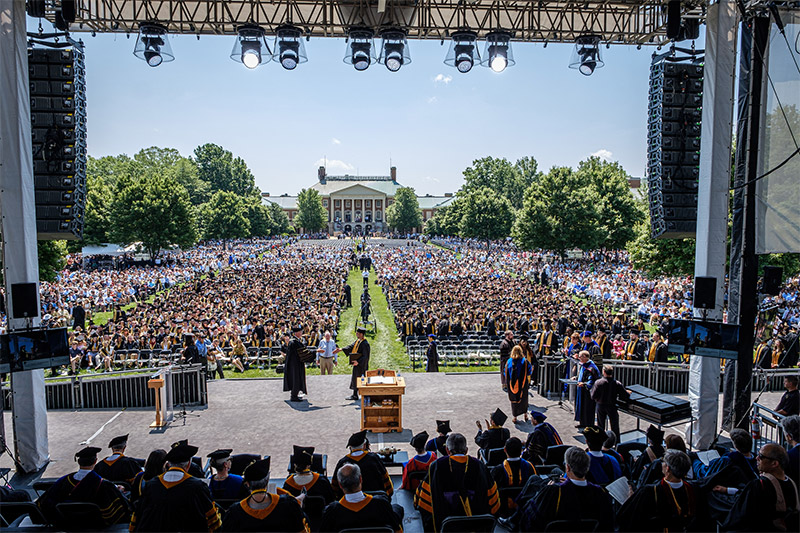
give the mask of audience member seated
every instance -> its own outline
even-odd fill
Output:
[[[632,480],[637,488],[657,482],[663,478],[663,468],[662,470],[663,457],[651,463],[644,469],[638,480]],[[686,447],[683,438],[675,434],[670,434],[665,437],[665,442],[666,450],[675,450],[687,453]],[[690,480],[693,476],[693,472],[691,468],[685,478]]]
[[[780,414],[786,416],[796,415],[800,414],[800,391],[798,391],[798,376],[793,375],[784,377],[784,384],[786,391],[782,396],[774,411]]]
[[[691,461],[686,453],[669,448],[662,457],[661,464],[663,479],[653,484],[642,486],[629,498],[618,512],[617,519],[620,531],[706,531],[712,529],[708,522],[704,494],[699,488],[684,480],[691,467]]]
[[[414,472],[428,472],[429,467],[437,458],[437,454],[432,451],[425,451],[425,446],[428,439],[428,433],[425,431],[414,435],[410,443],[412,447],[416,450],[417,455],[411,458],[403,467],[402,480],[402,484],[401,488],[415,493],[420,483],[419,479],[413,479],[408,475]]]
[[[483,432],[480,421],[476,421],[478,432],[475,438],[475,442],[483,453],[486,454],[491,449],[503,448],[510,435],[509,429],[502,427],[508,418],[502,410],[498,408],[495,412],[491,414],[489,420],[484,420],[488,428]]]
[[[326,505],[333,501],[335,497],[331,484],[327,477],[315,472],[311,472],[311,466],[313,459],[314,451],[314,447],[305,447],[293,446],[293,452],[290,463],[293,471],[284,482],[283,486],[283,490],[296,497],[303,493],[304,489],[308,496],[319,496],[323,498]]]
[[[546,457],[548,447],[563,444],[562,440],[555,428],[549,423],[545,421],[547,417],[542,413],[535,410],[531,410],[531,415],[534,426],[533,430],[529,435],[526,441],[523,457],[534,464],[544,464]]]
[[[289,495],[280,495],[267,492],[269,482],[270,466],[270,456],[252,463],[244,471],[244,479],[250,491],[249,496],[237,503],[231,506],[225,514],[221,530],[225,532],[276,532],[309,533],[309,528],[300,503],[304,497],[296,498]]]
[[[447,436],[451,431],[449,420],[436,420],[438,435],[427,442],[425,448],[426,451],[436,452],[440,457],[446,455],[446,447],[445,445]]]
[[[693,465],[695,476],[698,480],[709,478],[720,472],[727,467],[737,467],[742,473],[741,484],[743,485],[759,476],[756,460],[752,453],[753,441],[749,432],[740,428],[735,428],[730,433],[730,438],[735,448],[721,457],[713,460],[706,466],[698,459],[695,460]]]
[[[122,435],[114,438],[110,441],[108,447],[112,450],[112,455],[98,462],[94,470],[104,479],[114,482],[124,482],[130,484],[132,483],[136,475],[142,471],[139,462],[135,459],[124,456],[124,452],[126,448],[128,439],[128,435]]]
[[[510,487],[522,488],[531,476],[536,474],[536,470],[534,466],[526,460],[521,458],[522,448],[522,441],[516,437],[511,437],[504,446],[504,450],[507,457],[502,464],[491,468],[490,472],[498,490]],[[516,508],[514,501],[510,499],[503,503],[509,511]]]
[[[638,479],[647,465],[659,458],[663,456],[664,452],[663,443],[664,431],[651,424],[646,431],[648,446],[643,453],[639,456],[631,470],[631,479]]]
[[[340,498],[344,493],[338,485],[337,476],[338,470],[346,464],[358,464],[362,478],[363,490],[370,492],[384,491],[390,498],[393,493],[393,486],[385,466],[378,455],[369,451],[369,442],[366,436],[366,429],[350,436],[347,445],[350,450],[348,454],[338,461],[333,474],[332,486],[335,494]]]
[[[246,497],[247,493],[242,476],[231,474],[230,469],[232,464],[231,457],[232,449],[219,449],[206,456],[211,459],[210,466],[216,473],[209,478],[209,486],[213,500],[229,500]]]
[[[180,441],[173,444],[165,458],[169,466],[166,472],[146,482],[131,522],[131,531],[216,531],[221,525],[220,515],[212,499],[210,489],[204,481],[187,474],[192,458],[199,449],[195,446],[189,445],[187,441]]]
[[[97,460],[97,456],[102,448],[86,447],[76,453],[75,458],[80,468],[76,473],[70,474],[59,479],[38,499],[37,503],[44,516],[52,523],[57,525],[62,523],[61,516],[56,508],[58,504],[70,502],[80,502],[96,504],[100,510],[102,521],[106,526],[127,522],[130,515],[130,507],[128,502],[117,487],[111,482],[104,479],[94,471]],[[77,530],[96,527],[94,523],[82,525],[73,522],[69,524],[70,529]]]
[[[586,480],[590,464],[590,459],[586,452],[577,447],[570,447],[565,454],[566,475],[562,482],[558,483],[551,482],[523,507],[521,522],[522,531],[543,531],[552,522],[558,520],[572,521],[585,520],[595,520],[599,523],[596,531],[605,532],[614,532],[614,513],[610,497],[604,489]]]
[[[797,487],[785,472],[788,467],[788,453],[778,444],[765,444],[757,455],[758,467],[761,476],[747,484],[743,490],[739,491],[738,497],[722,527],[723,531],[798,531],[798,513],[800,506]],[[713,490],[727,492],[736,491],[736,489],[716,485]]]
[[[150,453],[145,463],[144,470],[136,475],[131,485],[130,501],[134,503],[141,497],[144,486],[146,482],[164,473],[165,469],[167,451],[160,449],[156,449]]]
[[[440,531],[442,522],[446,518],[452,516],[470,516],[482,514],[497,514],[500,508],[499,498],[496,485],[492,479],[487,468],[481,461],[468,455],[466,438],[461,433],[449,433],[446,443],[447,456],[439,458],[431,465],[427,479],[421,483],[415,495],[414,504],[420,511],[426,531]]]
[[[380,527],[389,527],[397,533],[402,533],[402,508],[391,504],[388,498],[381,494],[376,495],[366,494],[362,491],[362,476],[359,464],[347,463],[337,470],[336,481],[343,493],[343,497],[339,500],[333,502],[326,507],[321,520],[321,531],[335,533],[345,529]]]
[[[590,459],[590,469],[586,476],[587,480],[598,485],[604,486],[614,481],[622,476],[620,465],[614,457],[609,454],[605,454],[602,450],[604,444],[608,436],[597,426],[591,426],[584,429],[583,433],[588,447],[588,452]]]
[[[783,419],[781,422],[785,435],[789,445],[788,455],[789,461],[789,467],[787,473],[793,480],[796,485],[800,486],[800,416],[796,415],[792,415]]]
[[[625,468],[624,461],[619,453],[615,450],[617,443],[617,435],[611,430],[606,430],[606,439],[603,444],[602,450],[605,454],[610,456],[616,459],[622,471],[623,475],[625,475]]]

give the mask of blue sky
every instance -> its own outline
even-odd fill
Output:
[[[412,63],[393,74],[378,64],[361,73],[343,63],[344,39],[313,39],[305,44],[309,61],[288,72],[273,61],[252,71],[229,59],[234,36],[171,36],[175,60],[153,69],[132,55],[136,36],[78,34],[86,44],[89,154],[95,157],[134,152],[149,146],[175,147],[186,156],[202,142],[218,143],[244,159],[254,173],[258,187],[271,194],[294,193],[316,182],[316,169],[326,157],[329,174],[387,175],[391,161],[398,169],[398,182],[415,188],[419,194],[453,192],[462,185],[462,172],[474,159],[487,156],[515,159],[531,154],[545,170],[554,165],[574,165],[594,153],[620,162],[632,176],[643,176],[646,155],[646,121],[649,62],[655,49],[619,46],[603,49],[605,65],[588,78],[567,67],[572,45],[513,43],[516,65],[499,74],[481,66],[464,75],[442,63],[449,47],[437,41],[410,41]]]

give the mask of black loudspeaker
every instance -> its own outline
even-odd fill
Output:
[[[13,304],[12,317],[15,319],[32,318],[38,315],[36,291],[36,283],[18,283],[11,286],[12,306]]]
[[[667,4],[667,12],[666,35],[669,39],[677,39],[681,32],[681,4],[680,0],[670,0]]]
[[[715,309],[716,293],[716,283],[717,281],[715,277],[695,277],[694,290],[693,307],[701,309]]]
[[[782,281],[782,277],[783,271],[782,267],[769,266],[765,266],[763,276],[762,293],[768,295],[774,296],[779,294]]]

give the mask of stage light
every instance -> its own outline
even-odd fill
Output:
[[[475,64],[480,64],[480,57],[478,49],[477,34],[471,31],[460,31],[453,34],[449,50],[444,62],[446,65],[455,67],[460,72],[465,73],[470,71]]]
[[[411,59],[408,46],[405,32],[397,29],[390,29],[381,32],[382,43],[381,50],[381,54],[378,59],[378,62],[384,64],[392,72],[396,72],[403,66],[411,63]]]
[[[373,41],[374,37],[374,33],[371,29],[363,28],[355,28],[350,30],[347,43],[346,50],[343,61],[348,64],[352,64],[357,71],[365,71],[377,58],[374,53],[375,49]]]
[[[241,63],[249,69],[253,69],[264,63],[268,62],[271,58],[271,52],[266,42],[264,30],[256,25],[248,24],[239,27],[237,31],[238,36],[235,42],[230,56],[233,60]]]
[[[605,66],[602,59],[600,43],[601,39],[600,35],[584,35],[577,38],[570,62],[569,67],[574,69],[578,69],[580,73],[586,76],[590,76],[596,69]]]
[[[484,58],[481,64],[489,68],[498,73],[515,64],[510,42],[511,34],[503,31],[495,31],[490,33],[486,37],[486,45]]]
[[[293,70],[299,64],[307,61],[307,57],[303,41],[303,33],[301,29],[290,25],[278,27],[275,42],[273,59],[279,62],[286,70]]]
[[[156,67],[165,62],[169,62],[174,60],[174,55],[171,48],[166,27],[157,23],[140,23],[139,28],[139,32],[133,53],[137,57],[146,61],[149,66]]]

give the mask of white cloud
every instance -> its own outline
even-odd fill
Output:
[[[437,97],[436,96],[432,96],[427,99],[427,103],[430,104],[432,104],[438,101]]]
[[[429,176],[425,176],[424,178],[423,176],[423,180],[428,181],[430,181],[438,183],[441,181],[437,178]]]
[[[591,154],[593,156],[607,161],[611,161],[613,154],[611,151],[605,149],[601,149]]]
[[[436,83],[440,83],[449,84],[452,80],[452,76],[448,75],[445,75],[440,73],[435,77],[433,81]]]
[[[330,170],[337,171],[335,170],[348,172],[354,170],[355,168],[354,166],[341,160],[320,158],[315,164],[318,166],[325,166],[327,170],[332,171]]]
[[[341,143],[341,141],[335,137],[331,139],[332,144],[336,145],[340,145]]]

